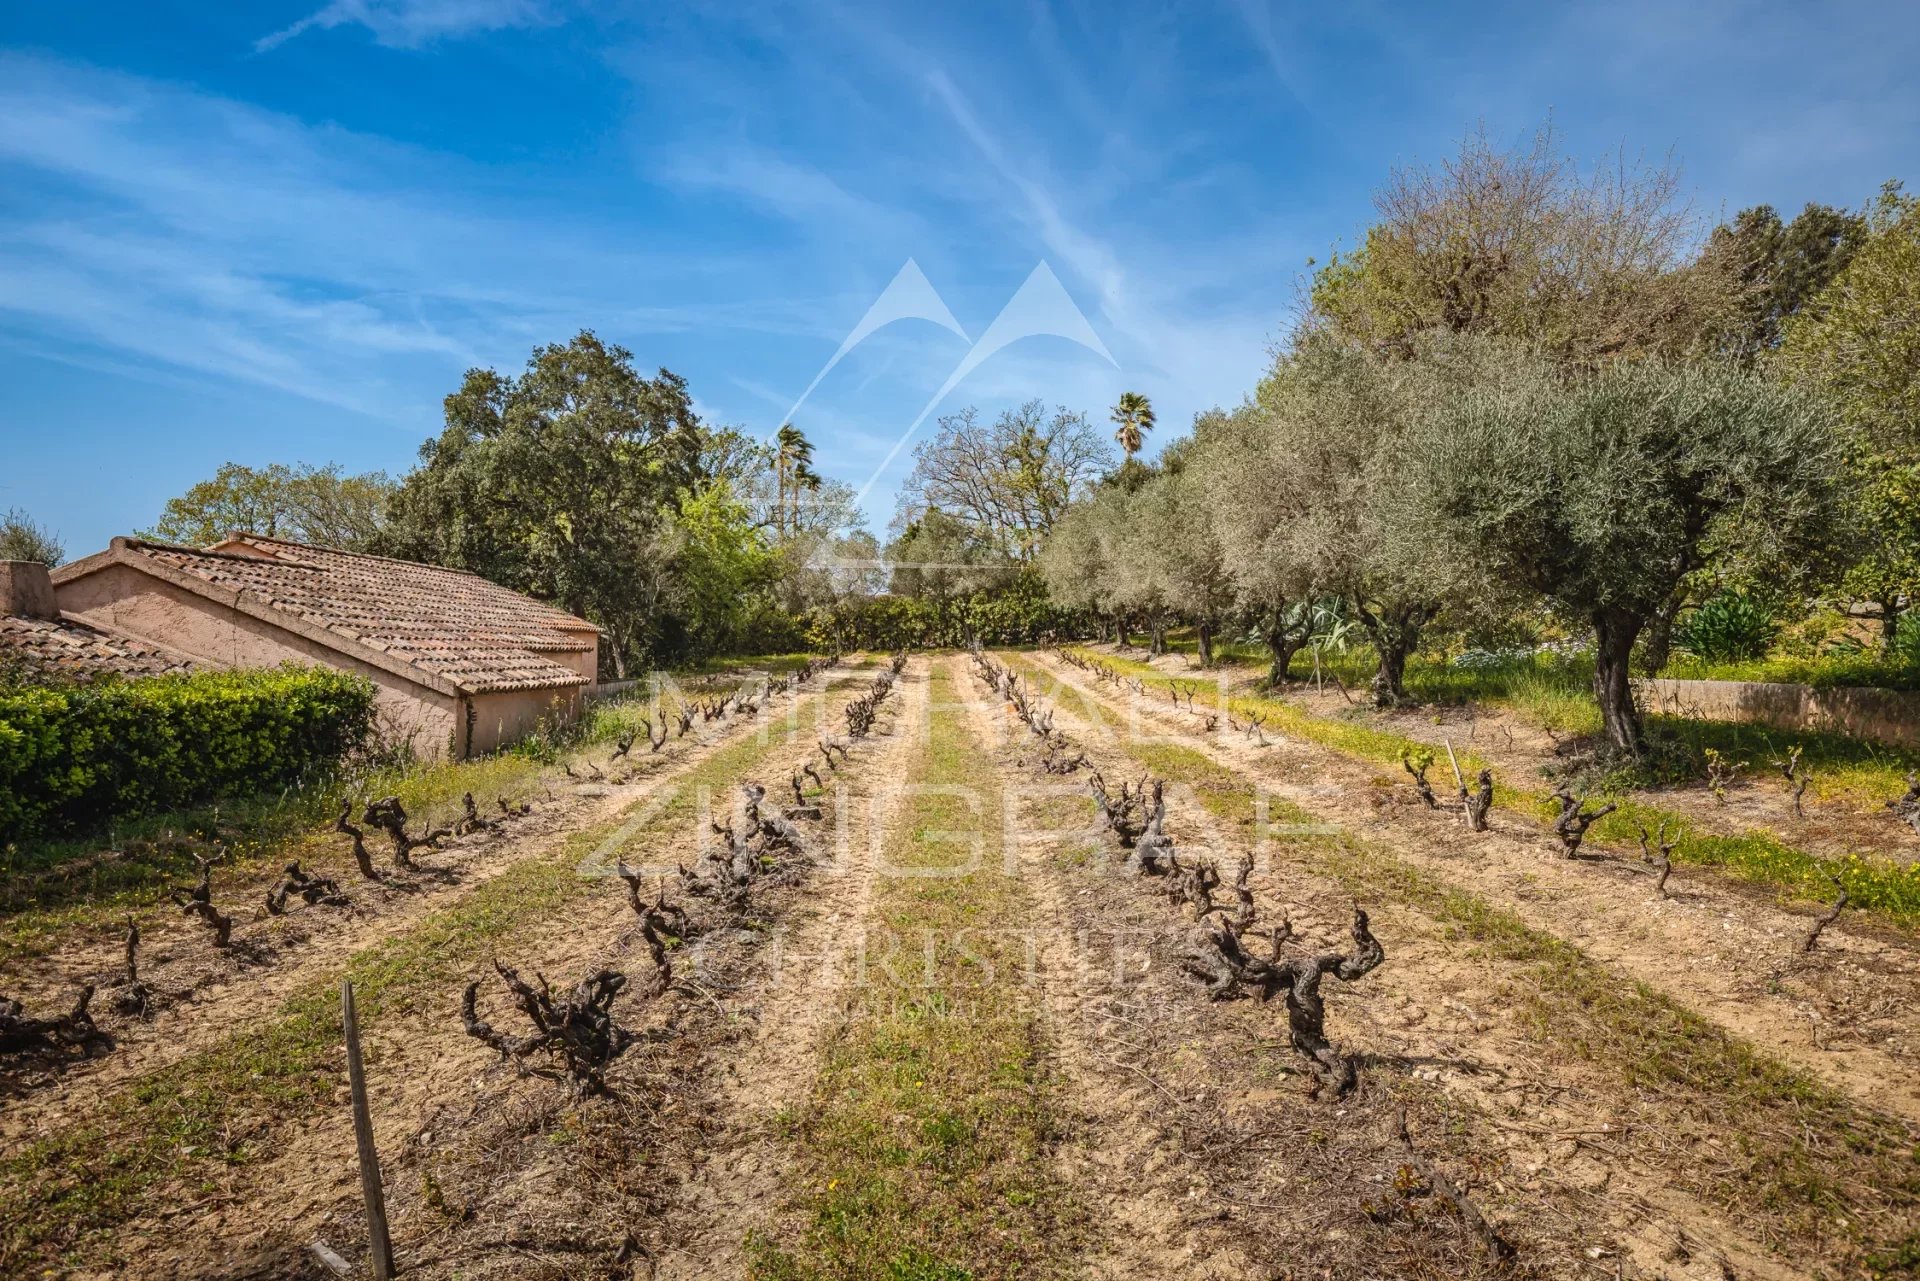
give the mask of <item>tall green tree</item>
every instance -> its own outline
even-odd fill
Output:
[[[753,603],[773,582],[779,566],[775,552],[751,522],[746,507],[737,499],[727,478],[715,478],[681,491],[672,521],[672,609],[685,633],[685,647],[699,654],[723,653],[734,649]]]
[[[631,353],[584,331],[568,343],[538,347],[519,376],[475,368],[445,403],[445,428],[422,446],[420,465],[405,478],[378,545],[393,554],[465,568],[497,582],[558,603],[607,629],[609,658],[620,676],[650,653],[671,600],[673,559],[684,532],[674,528],[682,493],[699,487],[706,442],[684,380],[663,369],[650,379],[636,372]]]
[[[147,537],[196,547],[215,543],[235,532],[246,532],[346,550],[360,550],[371,544],[384,524],[387,506],[398,485],[383,472],[348,474],[339,465],[273,464],[259,469],[227,462],[208,480],[199,482],[166,503],[159,519]]]
[[[1901,613],[1920,597],[1920,201],[1890,182],[1867,213],[1867,237],[1846,266],[1808,306],[1787,321],[1773,367],[1791,382],[1816,389],[1835,403],[1850,428],[1848,446],[1857,510],[1853,543],[1857,554],[1842,586],[1850,593],[1879,603],[1884,642],[1891,648]]]
[[[1125,461],[1129,462],[1144,448],[1145,436],[1151,432],[1156,422],[1155,414],[1148,397],[1141,393],[1128,391],[1122,393],[1109,415],[1116,426],[1113,439],[1122,447]]]
[[[1747,208],[1712,233],[1705,255],[1725,265],[1739,289],[1726,345],[1733,357],[1749,362],[1778,347],[1785,323],[1801,313],[1845,268],[1868,237],[1867,217],[1811,202],[1789,224],[1769,205]]]

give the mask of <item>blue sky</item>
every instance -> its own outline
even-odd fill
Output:
[[[1604,6],[1196,3],[929,6],[567,4],[557,0],[352,0],[234,3],[8,5],[0,21],[0,507],[24,506],[81,555],[154,520],[162,502],[229,459],[405,470],[468,366],[519,367],[532,347],[589,328],[686,377],[710,420],[770,432],[910,260],[925,279],[895,285],[916,316],[877,330],[826,373],[794,418],[819,444],[823,471],[862,487],[871,525],[883,530],[911,454],[880,464],[922,411],[985,410],[1035,396],[1103,416],[1122,388],[1151,394],[1167,437],[1203,408],[1243,396],[1287,326],[1306,261],[1352,241],[1368,219],[1370,193],[1395,163],[1439,157],[1480,121],[1500,141],[1522,141],[1550,114],[1575,156],[1676,155],[1695,205],[1712,217],[1764,200],[1791,212],[1810,199],[1858,206],[1886,177],[1920,178],[1920,5],[1615,3]]]

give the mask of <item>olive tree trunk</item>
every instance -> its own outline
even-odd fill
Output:
[[[1594,691],[1602,716],[1604,734],[1611,746],[1637,758],[1644,750],[1643,731],[1631,684],[1630,659],[1635,641],[1646,624],[1645,616],[1614,606],[1596,612],[1593,619],[1596,637]]]
[[[1648,677],[1657,677],[1670,662],[1673,628],[1684,597],[1677,594],[1646,620],[1643,637],[1640,645],[1642,674]]]
[[[1879,601],[1881,641],[1883,653],[1890,657],[1894,653],[1898,627],[1902,611],[1899,598],[1891,593]]]
[[[1212,626],[1209,619],[1202,617],[1197,621],[1197,639],[1199,663],[1204,668],[1212,668],[1213,662]]]
[[[1303,647],[1303,642],[1292,637],[1269,637],[1268,644],[1271,660],[1267,681],[1268,688],[1278,688],[1285,685],[1289,679],[1289,670],[1292,657]]]
[[[1437,611],[1429,606],[1403,604],[1368,610],[1363,602],[1355,601],[1356,615],[1378,653],[1378,666],[1371,686],[1376,707],[1393,707],[1405,702],[1404,674],[1408,658],[1417,647],[1424,627]]]

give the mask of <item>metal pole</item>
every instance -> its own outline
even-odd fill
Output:
[[[367,1098],[352,982],[346,979],[342,986],[342,1007],[353,1116],[364,1202],[369,1226],[371,1263],[374,1281],[390,1281],[395,1272],[385,1210],[381,1178]]]

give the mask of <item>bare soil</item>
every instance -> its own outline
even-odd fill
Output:
[[[1089,765],[1049,774],[1040,744],[962,655],[909,663],[871,734],[829,772],[818,740],[845,735],[840,711],[872,674],[817,683],[768,712],[536,802],[533,814],[418,856],[429,871],[368,886],[330,860],[354,906],[264,914],[259,877],[215,877],[219,901],[247,904],[226,953],[186,921],[149,930],[142,976],[167,998],[147,1019],[107,1014],[120,955],[78,932],[50,955],[0,972],[0,989],[51,1009],[75,983],[92,980],[111,1051],[57,1067],[16,1062],[0,1076],[0,1171],[37,1141],[95,1122],[169,1069],[278,1018],[291,997],[534,861],[642,859],[707,929],[672,955],[676,985],[661,993],[622,882],[606,876],[500,936],[498,958],[563,988],[601,966],[630,977],[613,1013],[639,1039],[607,1072],[608,1095],[580,1098],[548,1074],[523,1073],[463,1030],[458,986],[397,990],[363,1031],[390,1217],[403,1276],[429,1278],[775,1278],[756,1242],[790,1240],[807,1154],[797,1149],[824,1055],[852,1018],[868,936],[888,926],[875,855],[905,835],[904,795],[930,723],[930,665],[941,664],[1000,793],[983,806],[1025,901],[999,926],[1025,933],[1022,999],[1030,1002],[1060,1123],[1046,1155],[1075,1209],[1067,1272],[1092,1278],[1638,1277],[1693,1281],[1911,1275],[1858,1243],[1913,1243],[1920,1232],[1920,1169],[1885,1154],[1889,1134],[1920,1151],[1920,941],[1843,915],[1805,952],[1810,913],[1700,869],[1678,868],[1663,900],[1636,857],[1566,858],[1543,829],[1506,814],[1485,834],[1421,805],[1405,779],[1311,743],[1204,731],[1197,716],[1096,683],[1050,655],[1013,658]],[[309,1242],[360,1261],[366,1240],[343,1077],[322,1105],[237,1110],[227,1163],[191,1153],[107,1236],[0,1263],[22,1275],[211,1278],[327,1277]],[[1277,999],[1211,1001],[1187,967],[1203,923],[1127,863],[1087,799],[1090,768],[1117,782],[1165,743],[1191,750],[1214,772],[1169,787],[1167,829],[1183,861],[1251,859],[1258,924],[1291,923],[1288,954],[1346,949],[1358,883],[1387,961],[1351,984],[1326,980],[1328,1035],[1359,1066],[1359,1089],[1343,1099],[1318,1094]],[[735,915],[677,888],[746,778],[767,786],[767,807],[792,805],[788,777],[810,760],[826,779],[818,816],[798,819],[808,856]],[[1394,722],[1421,739],[1465,736],[1503,769],[1532,770],[1552,745],[1496,718],[1454,722]],[[1436,893],[1515,917],[1539,954],[1502,948],[1435,905]],[[1222,800],[1220,779],[1306,813],[1316,830],[1272,832]],[[708,813],[652,818],[685,782],[737,762]],[[1604,992],[1625,993],[1667,1022],[1625,1034],[1593,1006]],[[502,1029],[526,1030],[504,987],[476,965],[480,1013]],[[1765,814],[1773,791],[1758,785],[1729,795],[1729,827]],[[1685,1047],[1730,1037],[1726,1072],[1686,1069]],[[1501,1260],[1445,1193],[1475,1209],[1514,1256]],[[886,1271],[878,1259],[861,1276],[947,1281],[945,1271]],[[1801,1111],[1781,1091],[1791,1069],[1808,1077]]]

